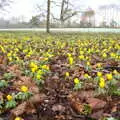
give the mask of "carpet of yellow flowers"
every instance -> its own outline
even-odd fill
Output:
[[[0,120],[67,120],[120,120],[120,34],[116,34],[92,33],[84,33],[64,34],[60,33],[48,34],[36,32],[1,32],[0,35]]]

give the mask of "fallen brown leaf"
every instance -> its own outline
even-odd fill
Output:
[[[106,103],[105,101],[95,98],[89,98],[88,97],[87,102],[90,106],[92,109],[92,110],[101,109],[105,107]]]

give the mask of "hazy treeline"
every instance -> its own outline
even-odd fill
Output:
[[[119,5],[112,4],[110,5],[98,6],[100,7],[96,10],[95,10],[92,8],[82,8],[80,5],[79,9],[77,9],[74,7],[74,3],[71,3],[71,0],[61,0],[61,2],[57,2],[53,0],[47,0],[46,4],[46,8],[39,5],[36,5],[38,9],[37,14],[32,16],[30,20],[29,21],[25,21],[24,18],[24,16],[18,17],[20,18],[14,17],[10,18],[12,19],[6,20],[0,17],[0,28],[44,28],[46,27],[47,29],[52,28],[120,28],[120,9]],[[6,7],[13,3],[10,1],[12,0],[0,0],[0,11],[4,11]],[[55,13],[50,9],[54,6],[59,8],[60,12],[57,13],[57,16],[55,16]],[[99,20],[100,19],[102,20]]]

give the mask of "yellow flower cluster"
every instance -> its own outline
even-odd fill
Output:
[[[100,88],[104,88],[105,86],[105,82],[104,78],[100,78],[99,86]]]
[[[44,65],[43,64],[42,69],[49,70],[49,66],[48,65]]]
[[[37,71],[38,70],[38,66],[35,64],[37,63],[31,62],[30,65],[31,70],[33,73]]]
[[[43,73],[43,71],[42,70],[38,70],[36,76],[37,79],[41,79],[41,77]]]

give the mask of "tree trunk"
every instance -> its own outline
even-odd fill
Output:
[[[46,27],[47,33],[50,33],[50,0],[48,0],[47,5],[47,26]]]
[[[65,0],[62,0],[61,9],[60,19],[61,23],[61,27],[65,26],[64,25],[64,12]]]

